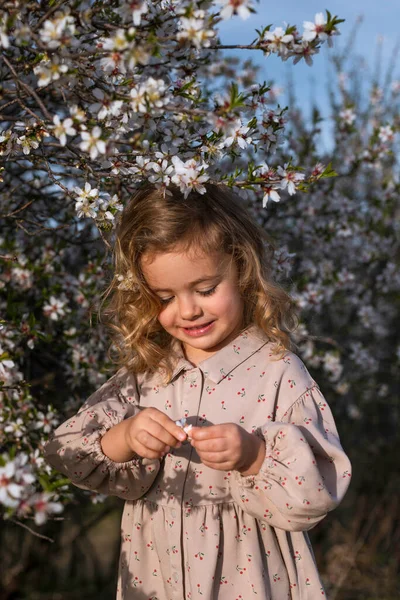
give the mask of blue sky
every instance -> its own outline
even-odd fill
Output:
[[[347,42],[358,17],[364,17],[356,35],[355,52],[364,58],[373,72],[376,58],[377,40],[379,36],[383,36],[382,55],[382,66],[387,68],[394,48],[400,37],[400,0],[323,0],[307,0],[302,2],[298,0],[284,0],[280,2],[264,0],[254,4],[258,14],[250,16],[245,22],[237,16],[220,25],[221,42],[229,44],[248,44],[256,37],[255,29],[273,22],[273,26],[283,26],[285,22],[297,25],[301,33],[303,31],[302,24],[304,20],[313,21],[316,12],[325,12],[326,7],[331,13],[347,20],[340,26],[341,36],[335,37],[335,46],[341,48]],[[333,51],[324,46],[319,55],[315,56],[313,66],[309,67],[305,64],[298,64],[292,67],[285,63],[275,56],[265,58],[261,52],[247,51],[253,60],[262,67],[260,79],[274,79],[276,83],[284,86],[290,69],[292,74],[299,103],[306,109],[311,106],[311,96],[315,99],[325,113],[327,109],[326,84],[328,74],[327,55]],[[400,78],[400,56],[394,73],[396,78]]]

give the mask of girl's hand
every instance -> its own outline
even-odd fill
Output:
[[[169,451],[171,447],[179,447],[181,442],[187,439],[187,434],[179,427],[164,413],[155,408],[150,407],[142,410],[133,417],[126,420],[125,441],[131,451],[144,458],[158,459],[165,455]]]
[[[226,471],[233,470],[237,470],[244,476],[257,474],[265,458],[265,442],[254,434],[248,433],[245,429],[238,425],[233,423],[228,423],[205,427],[194,427],[191,432],[192,443],[204,465],[214,469]]]

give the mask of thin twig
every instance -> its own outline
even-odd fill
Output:
[[[39,29],[43,22],[47,20],[51,14],[52,14],[59,8],[64,4],[64,0],[62,0],[57,4],[56,4],[49,9],[39,20],[33,29],[35,32]]]
[[[10,519],[10,521],[19,526],[29,531],[30,533],[39,538],[44,539],[52,543],[54,543],[55,540],[47,536],[40,534],[21,522],[13,519]]]
[[[210,50],[231,49],[239,49],[258,50],[263,50],[262,46],[258,45],[253,45],[249,44],[251,45],[219,45],[208,48]]]
[[[17,83],[25,89],[29,95],[33,97],[36,101],[41,109],[43,113],[48,120],[52,121],[52,118],[50,114],[36,92],[27,84],[25,82],[21,81],[17,73],[11,63],[7,59],[3,53],[2,58],[8,67],[15,78]]]
[[[19,262],[18,258],[15,254],[14,256],[8,255],[0,255],[0,260],[3,260],[13,262]],[[4,388],[5,387],[1,388],[4,389]]]
[[[17,98],[18,103],[22,109],[32,116],[35,120],[39,122],[44,126],[44,123],[42,119],[32,110],[23,103],[20,98]]]
[[[34,198],[26,203],[21,207],[7,214],[3,215],[0,216],[3,218],[5,218],[13,216],[20,212],[32,204],[35,200]]]

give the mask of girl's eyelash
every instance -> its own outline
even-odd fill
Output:
[[[201,292],[199,291],[198,293],[203,296],[207,296],[211,295],[216,291],[217,285],[212,288],[208,290]]]
[[[198,293],[202,296],[209,296],[213,294],[216,290],[217,289],[217,285],[212,288],[208,290],[204,291],[198,291]],[[159,298],[161,304],[167,304],[174,298],[172,297],[170,298],[165,298],[167,299]]]

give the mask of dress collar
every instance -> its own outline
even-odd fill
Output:
[[[235,369],[268,343],[268,337],[256,325],[251,325],[233,340],[209,358],[202,361],[197,365],[209,379],[218,384],[223,380]],[[171,382],[184,370],[190,370],[194,368],[193,364],[188,361],[184,356],[180,342],[176,341],[177,346],[174,344],[178,354],[178,359],[175,367],[173,371]]]

